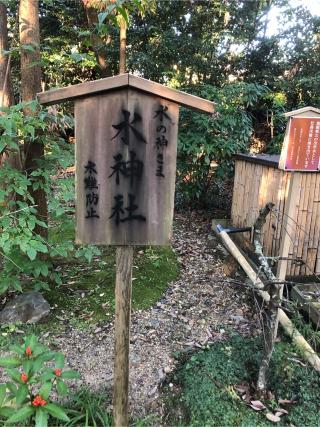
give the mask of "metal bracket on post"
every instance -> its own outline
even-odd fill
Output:
[[[253,235],[253,227],[248,227],[238,228],[234,227],[224,228],[222,225],[218,224],[217,223],[216,229],[218,233],[219,233],[223,231],[227,233],[228,234],[233,234],[237,233],[250,232],[250,241]]]

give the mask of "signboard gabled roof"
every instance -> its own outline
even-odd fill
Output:
[[[63,88],[55,89],[36,94],[40,104],[47,105],[74,100],[81,97],[86,97],[101,93],[124,88],[133,88],[137,90],[158,96],[183,106],[189,108],[205,113],[212,114],[215,109],[215,104],[212,102],[199,97],[176,90],[146,79],[129,74],[123,74],[115,76],[83,83]]]
[[[306,107],[305,107],[285,113],[284,115],[289,118],[290,117],[297,116],[303,113],[311,112],[312,113],[316,113],[320,114],[320,109],[314,107],[308,106]]]

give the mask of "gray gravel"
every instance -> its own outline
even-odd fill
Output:
[[[154,415],[159,423],[165,407],[160,392],[161,386],[175,367],[176,361],[172,355],[182,350],[202,348],[220,340],[227,339],[228,329],[233,328],[244,334],[250,334],[255,326],[249,308],[246,304],[243,291],[224,282],[226,278],[220,257],[221,251],[211,239],[208,245],[208,224],[197,217],[177,215],[176,218],[172,243],[180,264],[180,274],[178,279],[170,284],[162,298],[151,308],[134,312],[132,316],[130,354],[130,385],[129,396],[131,417],[138,418]],[[111,322],[92,331],[82,331],[71,325],[67,325],[64,332],[52,332],[43,335],[42,340],[54,342],[56,349],[64,352],[68,366],[78,370],[83,378],[73,386],[88,385],[92,390],[112,396],[114,328]]]

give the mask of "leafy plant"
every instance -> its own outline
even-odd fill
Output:
[[[110,409],[111,397],[105,394],[105,390],[103,393],[95,392],[86,387],[79,390],[69,398],[65,405],[66,411],[70,420],[62,423],[58,420],[52,423],[52,427],[56,426],[71,427],[79,426],[84,427],[110,427],[113,423],[112,412]],[[132,427],[153,427],[159,420],[153,413],[142,418],[131,420],[130,425]]]
[[[7,424],[12,424],[16,425],[22,423],[29,425],[32,421],[36,427],[47,427],[49,416],[64,421],[69,421],[69,417],[61,406],[53,402],[51,396],[54,392],[59,396],[64,396],[68,394],[68,387],[64,381],[66,379],[72,379],[79,378],[79,374],[75,371],[71,370],[64,370],[64,357],[61,353],[52,351],[38,342],[37,338],[34,335],[26,338],[22,346],[14,345],[10,349],[13,354],[9,356],[0,357],[0,366],[4,367],[10,380],[5,383],[0,385],[0,417],[5,418]]]
[[[73,123],[70,117],[47,110],[41,109],[36,102],[30,102],[13,106],[3,110],[0,116],[0,155],[9,156],[9,160],[4,162],[0,169],[0,227],[2,232],[0,236],[0,253],[3,258],[0,275],[0,294],[11,288],[22,292],[22,282],[26,282],[31,279],[34,289],[48,288],[48,282],[61,283],[60,275],[54,270],[52,260],[56,257],[66,257],[72,255],[85,258],[90,262],[93,256],[101,253],[98,248],[92,246],[75,248],[71,241],[65,239],[60,241],[52,242],[43,239],[36,230],[37,226],[46,227],[45,223],[37,218],[37,207],[32,196],[32,191],[36,190],[41,186],[45,191],[48,197],[48,205],[51,222],[66,225],[74,213],[73,201],[74,197],[74,179],[54,179],[54,186],[51,178],[74,162],[73,146],[59,136],[66,129],[72,127]],[[23,145],[34,141],[45,145],[45,158],[38,162],[37,168],[29,175],[25,172]],[[33,111],[34,115],[24,115],[23,110],[27,107]]]
[[[178,203],[183,204],[197,206],[206,204],[212,190],[214,181],[224,179],[232,175],[232,155],[238,152],[242,152],[248,149],[252,132],[252,121],[248,109],[253,106],[257,99],[267,93],[267,88],[256,84],[236,83],[225,85],[222,89],[209,85],[204,85],[192,90],[192,93],[212,101],[216,102],[216,112],[213,117],[197,114],[184,110],[181,115],[179,135],[178,156],[178,172],[177,183]]]

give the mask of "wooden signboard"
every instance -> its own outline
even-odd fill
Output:
[[[37,94],[40,102],[47,105],[70,100],[75,100],[76,146],[76,241],[83,244],[132,245],[167,245],[171,234],[173,213],[179,109],[180,105],[209,114],[214,112],[214,103],[129,74],[112,77]]]
[[[319,134],[320,128],[320,117],[318,120],[314,118],[304,118],[294,117],[290,119],[287,153],[285,163],[285,170],[314,171],[319,169],[320,149],[320,138]]]
[[[202,99],[129,74],[117,76],[38,94],[39,102],[45,105],[71,100],[75,100],[76,144],[76,239],[78,243],[117,245],[116,266],[115,307],[115,357],[113,410],[115,427],[128,426],[129,337],[131,301],[133,245],[163,245],[168,244],[171,232],[173,214],[176,165],[179,106],[182,105],[209,114],[214,112],[214,103]]]
[[[163,245],[168,244],[171,232],[173,214],[179,108],[177,104],[155,96],[138,92],[131,89],[125,89],[112,93],[108,93],[75,101],[76,128],[76,192],[77,196],[76,213],[77,222],[76,229],[76,239],[78,243],[117,245]]]
[[[289,119],[279,164],[279,168],[294,171],[302,171],[306,172],[319,170],[320,154],[320,110],[310,107],[305,107],[305,108],[288,113],[286,115]]]

